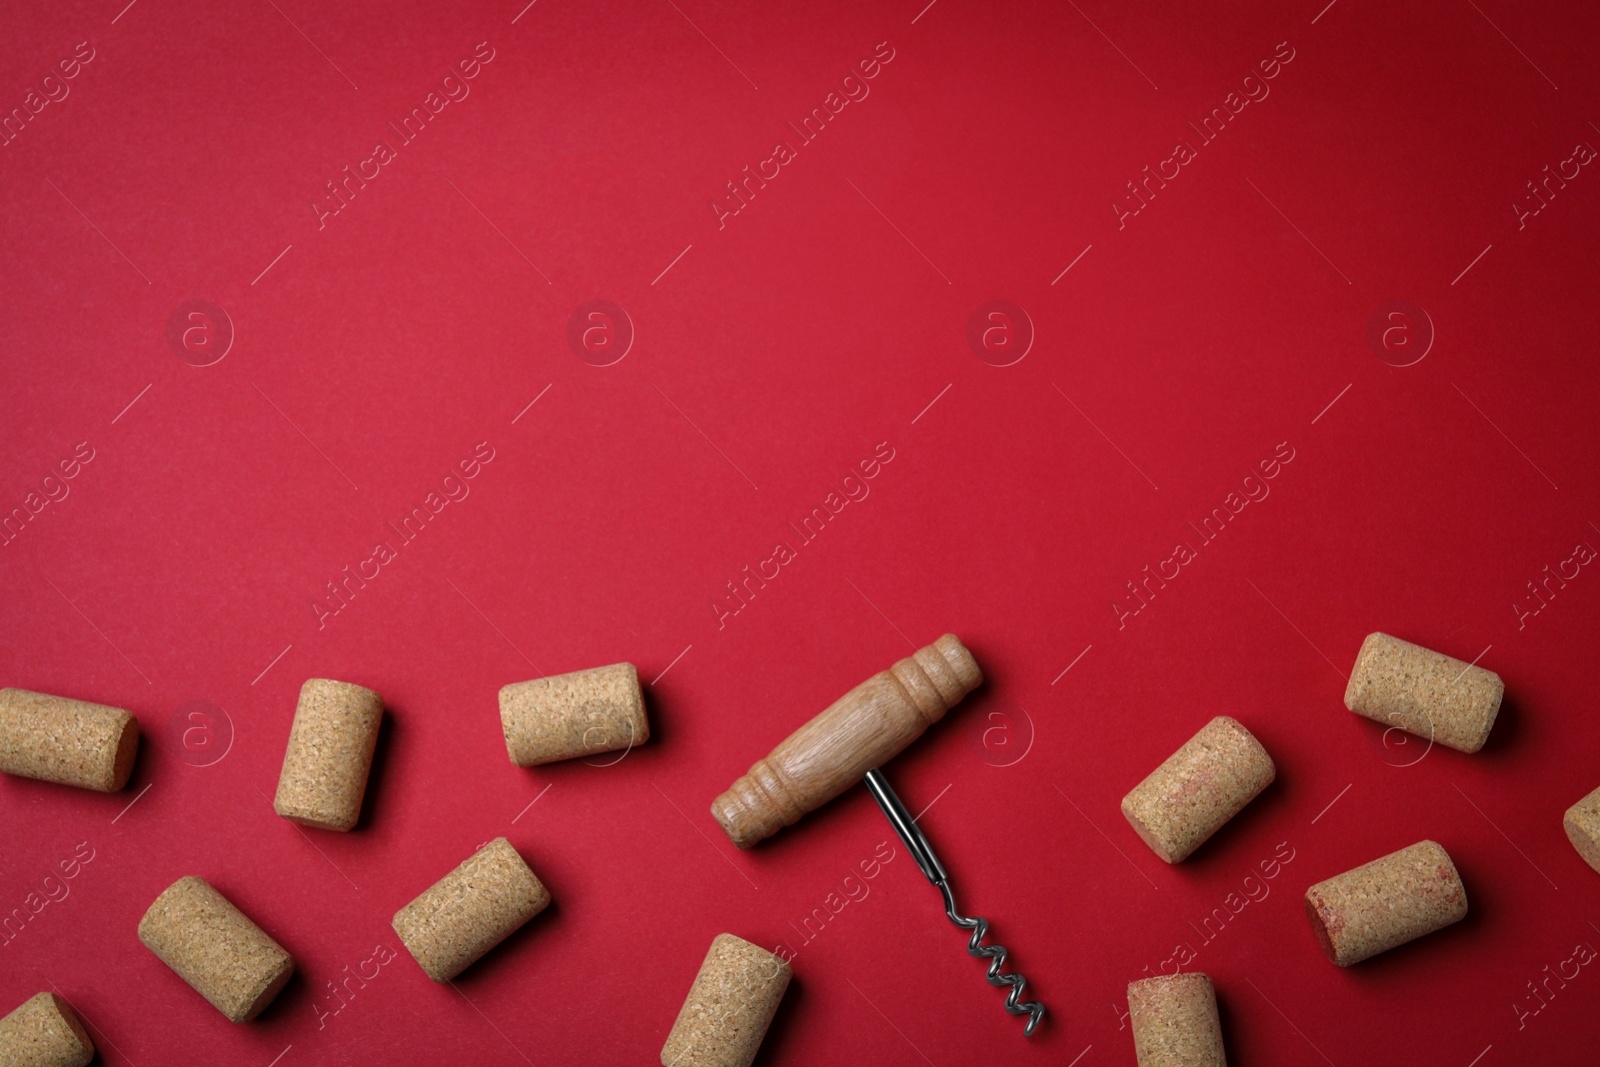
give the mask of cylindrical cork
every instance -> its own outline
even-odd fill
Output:
[[[1498,674],[1379,632],[1365,638],[1348,683],[1343,702],[1350,711],[1469,754],[1481,750],[1495,721],[1504,692],[1504,684]]]
[[[507,750],[513,763],[523,767],[632,747],[649,739],[649,727],[636,668],[628,662],[507,685],[498,694]]]
[[[1425,840],[1309,887],[1305,897],[1305,908],[1315,934],[1328,958],[1340,966],[1348,966],[1462,920],[1469,910],[1466,895],[1454,865],[1446,851],[1434,841]]]
[[[1243,725],[1227,715],[1214,718],[1123,798],[1120,809],[1132,827],[1159,857],[1170,864],[1181,862],[1275,780],[1275,765],[1265,749]]]
[[[792,977],[791,965],[772,953],[726,932],[715,937],[660,1054],[663,1067],[750,1067]]]
[[[140,740],[137,720],[123,709],[13,688],[0,689],[0,772],[104,792],[122,790],[131,773]]]
[[[1597,788],[1569,808],[1564,814],[1563,825],[1569,839],[1582,858],[1596,871],[1600,871],[1600,788]]]
[[[187,875],[176,882],[156,898],[139,923],[138,934],[140,941],[231,1021],[245,1022],[255,1018],[281,991],[293,974],[294,962],[290,954],[201,877]]]
[[[382,700],[376,692],[357,685],[325,679],[309,679],[302,687],[279,779],[274,806],[279,815],[301,824],[336,831],[349,831],[358,821],[383,711]]]
[[[395,914],[392,924],[404,945],[433,982],[444,982],[454,977],[551,904],[551,895],[508,840],[502,837],[493,840]]]
[[[28,1000],[0,1020],[0,1067],[86,1067],[94,1057],[94,1046],[77,1015],[67,1003],[53,993],[41,992]]]
[[[954,634],[948,634],[855,687],[784,740],[712,802],[711,811],[732,842],[744,850],[829,801],[862,778],[865,772],[894,757],[982,682],[982,673],[971,655]]]
[[[1227,1067],[1213,982],[1201,971],[1148,978],[1130,983],[1127,992],[1131,1028],[1139,1067]]]

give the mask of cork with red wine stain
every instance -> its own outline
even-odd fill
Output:
[[[1457,871],[1447,852],[1435,841],[1425,840],[1314,885],[1306,891],[1305,908],[1318,941],[1330,960],[1343,968],[1460,921],[1468,912],[1468,902]]]
[[[1275,780],[1275,765],[1266,750],[1242,724],[1227,715],[1214,718],[1124,797],[1120,807],[1126,819],[1153,852],[1170,865],[1183,861]]]

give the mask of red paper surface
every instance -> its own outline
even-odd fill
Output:
[[[1112,4],[747,6],[701,2],[228,6],[119,1],[12,8],[0,65],[6,313],[0,487],[7,515],[0,682],[129,708],[147,734],[131,785],[110,797],[7,777],[0,907],[25,919],[0,940],[0,1009],[52,988],[83,1011],[106,1063],[653,1063],[712,936],[724,930],[793,955],[795,976],[760,1062],[1132,1064],[1124,983],[1184,963],[1216,980],[1230,1063],[1455,1064],[1591,1063],[1600,975],[1575,960],[1600,944],[1600,879],[1564,840],[1561,811],[1600,783],[1594,640],[1600,616],[1595,441],[1596,46],[1600,15],[1588,4],[1198,4],[1141,13]],[[1050,1015],[1029,1041],[868,795],[857,789],[747,854],[732,849],[707,811],[711,799],[790,731],[862,679],[949,630],[971,645],[988,682],[887,770],[944,860],[963,909],[986,916]],[[1305,886],[1428,836],[1458,862],[1473,909],[1461,925],[1346,971],[1322,958],[1300,908]],[[138,917],[164,886],[202,874],[296,955],[299,975],[259,1022],[230,1025],[135,940]],[[1342,709],[1345,675],[1369,631],[1387,631],[1500,672],[1508,697],[1487,748],[1473,757],[1398,738]],[[554,892],[554,907],[449,987],[427,982],[388,926],[394,911],[495,835],[507,835]],[[1119,816],[1119,798],[1217,713],[1241,718],[1278,761],[1278,782],[1181,867],[1157,861]],[[297,829],[270,809],[299,683],[316,675],[373,686],[389,708],[361,825],[349,835]],[[646,679],[653,738],[630,754],[521,770],[507,762],[495,703],[503,683],[622,660]],[[827,525],[807,542],[790,527],[819,507]],[[417,507],[427,516],[413,540],[391,528]]]

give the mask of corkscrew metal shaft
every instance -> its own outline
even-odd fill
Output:
[[[952,923],[971,932],[967,951],[974,957],[989,959],[986,981],[997,987],[1010,987],[1005,1004],[1006,1011],[1014,1015],[1029,1015],[1024,1031],[1025,1036],[1031,1036],[1044,1014],[1044,1006],[1038,1002],[1020,1001],[1026,979],[1018,973],[1002,974],[1008,950],[999,944],[983,945],[988,929],[988,921],[982,917],[965,917],[958,913],[947,875],[927,839],[878,768],[866,771],[864,782],[926,877],[942,893],[947,916]]]

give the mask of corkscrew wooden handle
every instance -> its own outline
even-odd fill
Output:
[[[784,740],[712,803],[711,811],[732,842],[743,850],[826,803],[862,778],[866,771],[891,759],[982,682],[982,674],[970,653],[953,634],[946,635],[860,684]]]

